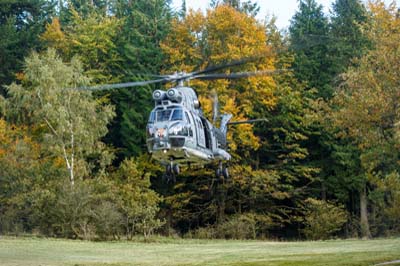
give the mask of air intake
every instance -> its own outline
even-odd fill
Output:
[[[169,99],[174,102],[180,103],[182,100],[182,96],[181,92],[175,89],[170,89],[167,91],[167,95],[168,99]]]
[[[153,99],[157,101],[163,100],[167,98],[166,93],[165,91],[159,90],[155,90],[153,93]]]

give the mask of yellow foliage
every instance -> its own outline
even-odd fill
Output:
[[[358,68],[352,68],[344,75],[345,81],[343,88],[338,92],[334,99],[334,104],[342,108],[332,114],[333,120],[337,126],[344,129],[342,135],[347,135],[355,139],[362,150],[387,143],[387,136],[393,134],[388,132],[394,129],[396,124],[400,119],[398,115],[398,69],[400,69],[400,55],[399,51],[400,35],[400,18],[395,4],[393,3],[386,7],[383,1],[375,1],[369,3],[372,25],[365,29],[374,45],[374,49],[370,51],[358,61]]]
[[[115,40],[119,32],[121,21],[115,17],[109,16],[104,17],[93,13],[87,17],[83,17],[76,11],[71,9],[72,19],[69,25],[62,29],[58,18],[54,18],[51,23],[46,25],[46,31],[39,37],[47,43],[48,47],[54,48],[64,59],[68,60],[77,55],[85,55],[80,57],[87,74],[91,77],[94,83],[119,82],[121,77],[110,74],[106,75],[103,73],[108,73],[107,68],[118,67],[121,60],[120,56],[117,51]]]
[[[17,80],[22,81],[25,79],[25,74],[22,72],[17,72],[15,75]]]
[[[201,11],[195,12],[191,9],[189,15],[185,18],[184,23],[176,19],[172,21],[172,26],[171,24],[172,31],[160,45],[162,49],[168,56],[168,62],[172,67],[165,72],[178,71],[182,71],[191,72],[198,66],[195,64],[202,60],[202,55],[198,48],[200,44],[199,43],[202,31],[202,25],[204,25],[205,19]]]
[[[63,52],[65,52],[66,48],[66,39],[65,35],[61,29],[60,21],[56,16],[49,25],[48,23],[45,28],[46,28],[45,32],[39,37],[46,42],[47,42],[48,47],[51,47]]]
[[[275,56],[272,52],[272,48],[267,43],[267,38],[264,25],[260,24],[252,17],[238,11],[227,5],[220,5],[214,9],[208,9],[206,15],[191,10],[183,20],[174,20],[172,27],[172,31],[161,46],[167,57],[167,67],[164,72],[179,71],[185,71],[189,72],[205,68],[212,65],[217,65],[246,58],[256,57],[256,60],[230,69],[222,70],[226,73],[262,70],[274,70]],[[218,94],[222,113],[230,113],[234,115],[233,121],[244,120],[257,115],[254,109],[268,111],[273,109],[277,102],[274,94],[276,85],[272,76],[258,76],[250,78],[235,80],[193,81],[191,85],[196,89],[199,94],[206,116],[211,119],[212,101],[212,90]],[[256,149],[260,146],[259,139],[253,134],[252,125],[240,125],[231,128],[228,136],[232,150],[236,150],[238,146],[242,147],[246,150]]]

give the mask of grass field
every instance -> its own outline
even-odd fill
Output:
[[[346,240],[303,242],[273,242],[251,241],[231,241],[215,240],[211,241],[195,240],[163,240],[153,243],[129,242],[91,242],[68,240],[29,238],[0,237],[0,266],[58,266],[62,265],[77,266],[118,266],[141,265],[178,265],[182,266],[203,265],[259,266],[264,265],[280,266],[327,265],[371,265],[391,261],[400,260],[400,238],[373,240]],[[400,265],[399,262],[386,265]]]

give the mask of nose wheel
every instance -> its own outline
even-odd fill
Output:
[[[222,163],[221,161],[216,169],[215,174],[216,172],[216,177],[219,178],[224,177],[222,178],[227,179],[231,176],[229,176],[229,171],[227,166],[222,164]]]
[[[177,182],[176,181],[176,176],[179,175],[180,171],[180,168],[178,164],[175,164],[171,161],[166,167],[164,177],[167,181],[168,182],[172,180],[173,183]]]

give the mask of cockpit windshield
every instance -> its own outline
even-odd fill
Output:
[[[156,121],[159,122],[168,121],[170,118],[172,111],[171,109],[168,109],[166,110],[157,111],[156,114]]]
[[[170,107],[166,109],[157,109],[151,112],[148,123],[170,121],[174,121],[183,120],[183,112],[182,108],[178,107],[176,107],[170,108]]]
[[[183,120],[183,110],[180,108],[176,108],[178,109],[174,109],[173,112],[171,119],[171,121]]]

